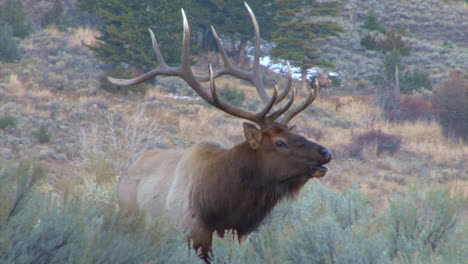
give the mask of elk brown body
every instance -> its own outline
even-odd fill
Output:
[[[341,107],[352,103],[353,101],[353,97],[349,96],[339,96],[335,98],[335,110],[338,111]]]
[[[333,80],[329,79],[329,75],[327,71],[326,73],[323,73],[319,74],[317,78],[316,78],[318,82],[319,88],[330,88],[332,85],[332,81]]]
[[[243,124],[245,141],[229,148],[210,142],[201,142],[185,150],[151,150],[144,154],[119,180],[118,189],[119,203],[121,210],[131,214],[140,210],[146,210],[152,218],[167,214],[187,232],[194,248],[200,252],[202,258],[208,262],[212,239],[214,231],[221,236],[228,230],[235,231],[241,239],[256,229],[262,221],[281,199],[294,197],[309,179],[324,176],[328,170],[324,165],[332,159],[331,151],[293,132],[288,125],[289,121],[313,102],[317,94],[316,88],[311,88],[309,95],[301,104],[291,109],[295,96],[290,68],[286,88],[279,94],[276,85],[270,98],[265,91],[259,69],[259,30],[254,14],[246,4],[251,19],[254,26],[255,40],[255,52],[252,72],[246,72],[231,64],[214,29],[213,34],[218,45],[225,67],[214,73],[210,65],[208,76],[195,76],[189,64],[189,28],[183,10],[184,32],[181,67],[173,68],[165,64],[153,33],[150,31],[160,67],[132,80],[108,79],[117,85],[131,85],[139,83],[158,75],[178,76],[187,82],[206,102],[231,115],[250,121]],[[265,105],[259,112],[253,113],[225,103],[218,99],[214,79],[225,74],[252,81]],[[200,82],[209,81],[209,92]],[[289,94],[289,100],[281,106],[279,105]]]

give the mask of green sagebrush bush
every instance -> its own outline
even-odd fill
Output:
[[[211,263],[410,263],[426,263],[430,260],[436,263],[461,263],[468,257],[463,247],[464,232],[467,227],[460,217],[461,200],[450,197],[449,192],[442,190],[413,191],[406,197],[397,197],[392,199],[388,208],[379,209],[357,187],[342,193],[338,193],[319,183],[313,182],[307,185],[298,200],[281,203],[260,228],[240,244],[234,234],[226,234],[223,240],[215,236]],[[129,219],[121,217],[115,204],[106,202],[99,198],[100,188],[92,187],[77,198],[72,195],[58,196],[43,190],[42,182],[46,175],[45,170],[35,163],[23,162],[18,165],[0,165],[0,263],[163,263],[202,263],[185,244],[185,236],[166,220],[162,218],[149,225],[144,216]]]
[[[51,137],[52,137],[47,127],[45,126],[41,126],[39,129],[33,132],[33,136],[37,139],[39,143],[48,143],[51,141]]]
[[[9,115],[7,115],[0,117],[0,129],[6,129],[15,128],[18,122],[18,120],[17,118],[13,116],[8,114]]]
[[[238,88],[229,86],[219,90],[218,92],[220,99],[230,104],[235,106],[240,107],[243,105],[245,98],[245,93],[241,90]]]
[[[356,188],[350,189],[341,195],[320,184],[313,183],[306,186],[302,196],[295,202],[281,203],[263,226],[239,245],[234,235],[228,235],[223,239],[215,238],[213,248],[213,263],[346,263],[414,263],[437,259],[441,263],[460,263],[467,257],[462,245],[463,233],[458,212],[461,205],[459,200],[451,198],[445,190],[432,190],[416,193],[406,199],[400,198],[392,199],[390,208],[379,210],[365,195]],[[412,230],[410,225],[403,227],[409,232],[414,232],[409,241],[401,240],[395,243],[395,238],[400,236],[400,225],[396,224],[397,219],[417,219],[423,229],[422,234],[416,235],[417,230]],[[430,241],[439,240],[438,247],[432,248]],[[405,208],[417,206],[416,210],[403,210]],[[411,242],[419,245],[409,250]]]
[[[187,248],[183,234],[177,231],[163,220],[148,224],[143,216],[128,219],[120,216],[115,206],[100,202],[67,196],[59,198],[41,191],[41,181],[46,175],[45,170],[38,164],[27,162],[23,162],[16,166],[0,164],[0,263],[4,264],[41,263],[188,263],[194,263],[198,261]]]

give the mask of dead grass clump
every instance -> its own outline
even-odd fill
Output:
[[[189,140],[192,142],[209,141],[218,141],[224,145],[229,146],[240,142],[243,138],[241,121],[240,119],[230,118],[225,114],[217,109],[211,107],[207,108],[201,106],[195,115],[181,115],[179,119],[180,136]]]
[[[95,124],[86,129],[82,129],[80,135],[80,145],[79,154],[81,166],[88,172],[95,175],[98,181],[98,177],[102,177],[103,180],[111,178],[130,167],[145,152],[156,145],[160,135],[160,130],[156,124],[150,119],[145,116],[144,109],[140,109],[139,111],[127,116],[118,116],[113,113],[110,113],[104,116],[105,121],[105,125],[99,125]]]
[[[401,136],[405,142],[404,146],[405,150],[430,158],[437,164],[452,166],[456,166],[466,161],[468,153],[468,145],[462,141],[452,141],[444,137],[441,127],[435,122],[415,121],[417,122],[407,122],[387,127],[387,129],[390,133]]]
[[[400,150],[402,139],[400,136],[398,136],[386,133],[380,130],[373,130],[357,135],[349,146],[349,153],[351,157],[363,158],[364,151],[370,149],[365,147],[371,146],[375,148],[375,152],[377,156],[384,153],[394,154]],[[371,152],[374,153],[374,151]]]
[[[99,35],[99,32],[93,29],[89,28],[78,27],[78,28],[74,30],[68,40],[68,44],[72,47],[77,46],[81,46],[85,45],[90,46],[94,46],[96,43],[96,39]]]
[[[51,90],[42,89],[37,86],[35,86],[31,91],[31,95],[34,97],[38,98],[42,100],[50,100],[55,97]]]
[[[329,101],[326,108],[329,113],[335,112],[334,115],[345,118],[349,121],[358,125],[363,125],[369,127],[374,125],[379,122],[382,122],[384,118],[381,109],[375,107],[368,103],[360,101],[354,100],[352,104],[347,105],[347,107],[343,108],[338,112],[335,111],[336,105],[335,101]]]
[[[44,31],[51,35],[52,36],[57,38],[61,38],[66,34],[58,28],[57,25],[53,24],[51,24],[47,26],[47,27]]]
[[[7,91],[8,89],[9,94],[11,94],[18,97],[22,97],[26,95],[27,93],[27,89],[23,83],[19,78],[18,75],[13,73],[9,76],[9,80],[7,84],[6,85]]]

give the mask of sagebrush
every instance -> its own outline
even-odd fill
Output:
[[[405,197],[391,198],[389,207],[378,206],[357,188],[353,188],[341,194],[315,181],[308,184],[295,203],[285,202],[279,205],[261,228],[239,245],[234,234],[214,239],[213,263],[436,263],[462,263],[468,256],[465,249],[467,224],[463,219],[464,200],[443,189],[433,189],[412,191]],[[183,233],[164,219],[148,223],[143,215],[131,219],[122,217],[113,199],[103,198],[112,193],[112,189],[99,188],[91,184],[84,189],[76,188],[60,195],[51,189],[46,180],[46,170],[36,162],[24,161],[18,164],[0,163],[0,263],[201,263],[194,253],[188,250]]]

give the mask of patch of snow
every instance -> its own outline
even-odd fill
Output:
[[[166,97],[173,99],[178,100],[197,101],[201,99],[198,98],[194,98],[189,96],[182,96],[171,93]]]

